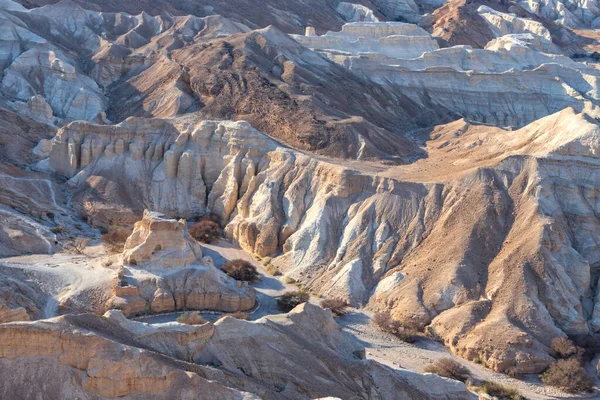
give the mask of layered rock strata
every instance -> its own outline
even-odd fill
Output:
[[[125,243],[122,259],[125,266],[114,281],[112,295],[106,304],[106,308],[122,310],[124,315],[151,313],[188,309],[201,310],[216,310],[226,312],[233,312],[251,309],[255,304],[255,291],[245,283],[236,281],[215,268],[210,256],[202,258],[201,245],[190,236],[184,221],[171,219],[155,212],[144,211],[142,220],[135,224],[134,230]]]
[[[433,375],[421,375],[402,370],[392,370],[373,361],[358,359],[352,354],[358,347],[350,337],[345,335],[334,321],[329,311],[305,304],[298,307],[288,315],[266,317],[256,322],[242,321],[227,317],[212,325],[192,326],[173,323],[154,326],[128,321],[115,311],[100,317],[87,314],[67,316],[46,321],[0,325],[0,377],[3,383],[0,393],[4,398],[13,398],[14,392],[29,398],[39,389],[30,384],[30,378],[46,382],[45,393],[59,398],[76,396],[81,399],[108,398],[134,399],[142,396],[160,399],[175,398],[198,399],[305,399],[332,396],[391,399],[402,397],[414,399],[473,399],[463,384]]]
[[[588,334],[598,329],[595,316],[597,246],[593,237],[596,216],[594,194],[600,184],[594,180],[599,129],[594,108],[581,113],[567,109],[514,132],[460,121],[435,130],[427,149],[429,157],[405,167],[372,166],[361,171],[285,149],[244,123],[138,120],[113,128],[83,124],[70,125],[58,134],[50,161],[57,169],[76,175],[69,181],[84,198],[88,180],[127,176],[127,184],[120,184],[119,192],[125,199],[133,186],[143,202],[160,211],[189,216],[215,211],[227,224],[225,232],[249,252],[259,257],[272,257],[272,264],[310,289],[325,296],[345,298],[354,305],[370,304],[374,309],[391,309],[395,317],[430,329],[454,351],[470,359],[478,356],[491,368],[502,371],[537,372],[550,363],[549,344],[556,336]],[[84,164],[69,154],[79,154],[80,143],[98,143],[99,148],[112,149],[120,140],[128,151],[116,157],[112,151],[101,152]],[[73,153],[64,144],[72,141]],[[110,201],[97,192],[100,201]],[[154,158],[158,147],[162,158]],[[457,328],[457,315],[463,316]]]

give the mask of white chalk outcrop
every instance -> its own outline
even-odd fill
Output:
[[[133,232],[127,240],[124,246],[123,259],[124,263],[139,266],[155,266],[179,268],[199,262],[202,258],[201,245],[189,235],[185,221],[166,218],[161,214],[145,210],[142,220],[135,224]]]
[[[357,22],[345,24],[340,32],[328,32],[321,36],[313,36],[291,35],[297,42],[311,49],[344,52],[356,55],[364,53],[376,53],[395,58],[412,58],[417,57],[425,53],[439,48],[437,42],[423,29],[413,24],[397,22]]]
[[[529,33],[501,36],[490,43],[486,49],[473,49],[468,46],[460,46],[438,49],[437,44],[427,51],[427,46],[408,48],[406,43],[390,50],[382,47],[372,46],[369,51],[358,51],[361,43],[372,43],[367,38],[369,32],[377,38],[387,29],[396,30],[395,24],[385,29],[386,23],[348,27],[358,36],[364,34],[351,46],[339,37],[346,37],[343,31],[318,37],[296,37],[298,41],[325,54],[332,60],[356,73],[385,86],[391,87],[407,96],[421,106],[445,110],[459,117],[501,126],[523,126],[540,118],[568,107],[581,111],[588,101],[600,105],[600,97],[597,88],[600,71],[590,66],[576,62],[565,56],[536,51],[535,48],[548,46],[545,28],[533,24]],[[400,29],[415,40],[432,40],[427,36],[423,36],[416,25],[404,24]],[[500,13],[492,13],[482,9],[492,17],[501,19],[500,27],[505,26],[506,21],[499,17]],[[528,31],[524,27],[516,31]]]
[[[527,43],[532,49],[545,53],[562,54],[562,50],[552,42],[552,37],[550,31],[540,22],[525,18],[519,18],[514,14],[510,14],[499,12],[487,6],[480,6],[477,11],[489,25],[491,30],[498,39],[507,36],[512,39]]]
[[[542,0],[538,1],[530,0],[518,0],[517,3],[526,10],[547,19],[570,28],[587,28],[585,27],[597,28],[600,24],[600,8],[596,1],[584,0],[564,1],[566,0]]]

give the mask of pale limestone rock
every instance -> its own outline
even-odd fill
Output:
[[[527,38],[527,43],[535,50],[547,53],[558,54],[562,54],[562,50],[552,43],[552,38],[549,30],[540,22],[518,17],[516,15],[499,12],[487,6],[480,6],[477,11],[488,23],[493,33],[499,38],[506,35],[511,35],[515,39],[521,38],[525,39],[524,35],[529,35],[531,39]],[[512,35],[517,35],[516,38]]]
[[[341,2],[337,5],[336,10],[342,17],[345,21],[350,22],[360,22],[364,21],[373,22],[379,22],[379,20],[374,14],[372,10],[365,6],[361,5],[344,2]],[[305,36],[311,36],[310,34]]]
[[[373,0],[372,2],[383,15],[390,20],[399,20],[414,23],[418,22],[421,16],[417,4],[412,0]]]
[[[397,22],[353,22],[345,24],[340,32],[328,32],[321,36],[313,36],[291,35],[294,40],[303,45],[312,49],[345,52],[357,55],[364,53],[376,53],[395,58],[412,58],[421,56],[423,53],[439,49],[437,42],[423,29],[413,24]]]
[[[202,122],[181,124],[157,120],[131,120],[115,128],[73,123],[58,133],[50,161],[55,168],[63,166],[61,140],[72,135],[90,136],[107,143],[118,138],[156,143],[163,139],[166,147],[181,154],[175,178],[165,178],[165,160],[132,159],[128,153],[109,159],[102,155],[74,176],[70,185],[85,187],[90,176],[129,177],[119,188],[128,197],[132,181],[147,203],[154,203],[159,211],[185,210],[194,216],[195,192],[189,182],[188,164],[199,171],[207,198],[198,212],[217,211],[226,224],[225,233],[249,252],[260,257],[272,257],[271,263],[315,292],[378,309],[391,309],[394,316],[427,327],[457,353],[467,358],[483,357],[492,369],[537,372],[549,363],[549,342],[556,336],[586,334],[598,328],[597,317],[587,320],[595,305],[591,269],[600,259],[595,197],[600,183],[593,172],[600,145],[597,108],[589,107],[581,114],[569,108],[516,131],[459,121],[436,129],[427,145],[428,157],[407,166],[371,173],[320,160],[279,146],[244,123]],[[169,291],[152,289],[143,306],[172,307],[174,302]],[[529,265],[546,272],[537,278],[529,278]],[[479,307],[478,300],[491,300],[493,308]],[[442,171],[436,166],[451,156],[448,166]],[[235,209],[229,215],[225,205],[235,201]],[[457,327],[467,332],[456,342]],[[163,132],[169,132],[170,141],[164,141]],[[564,159],[574,162],[564,169]],[[172,134],[173,124],[182,132]],[[575,215],[578,229],[571,227]]]
[[[74,318],[64,317],[45,322],[0,325],[0,379],[4,382],[5,394],[18,393],[25,397],[34,397],[39,391],[39,386],[31,384],[30,379],[46,382],[44,386],[45,395],[57,398],[70,398],[74,396],[81,399],[110,398],[121,398],[130,399],[149,396],[158,399],[186,398],[195,399],[211,399],[216,397],[229,400],[258,399],[256,397],[207,380],[195,373],[184,370],[180,364],[167,363],[147,350],[120,343],[118,337],[108,338],[91,330],[87,324],[92,323],[118,328],[117,323],[102,320],[92,315],[82,315]]]
[[[529,11],[544,18],[554,21],[559,24],[572,28],[583,28],[588,27],[594,23],[600,16],[600,8],[596,1],[584,0],[578,0],[566,2],[565,0],[543,0],[539,1],[529,0],[518,0],[517,4]]]
[[[166,218],[161,214],[145,211],[143,219],[136,224],[132,233],[125,243],[123,257],[124,263],[140,266],[158,266],[170,268],[184,267],[197,262],[202,258],[202,252],[200,244],[191,237],[184,222]]]
[[[226,317],[215,323],[194,326],[172,323],[152,325],[128,320],[118,311],[110,311],[102,317],[89,314],[72,315],[39,322],[6,324],[0,326],[0,375],[5,390],[28,397],[36,390],[28,379],[45,379],[45,394],[60,398],[75,396],[81,399],[94,399],[99,397],[133,399],[143,397],[161,399],[178,398],[195,399],[253,400],[261,398],[305,398],[308,391],[312,398],[324,398],[333,392],[341,398],[374,397],[384,400],[407,398],[473,400],[473,396],[462,383],[427,374],[421,375],[402,370],[393,370],[371,360],[360,360],[353,354],[362,348],[335,323],[330,311],[304,303],[285,315],[269,316],[253,322]],[[246,392],[235,389],[242,387]]]

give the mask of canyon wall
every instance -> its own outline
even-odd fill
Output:
[[[367,304],[376,309],[391,309],[394,316],[431,330],[457,352],[469,358],[479,357],[495,370],[540,371],[551,359],[548,354],[551,338],[567,334],[584,335],[600,329],[595,316],[596,265],[600,256],[591,227],[596,226],[596,191],[600,184],[594,177],[599,129],[593,108],[582,115],[568,109],[516,131],[457,122],[434,131],[427,158],[405,167],[372,166],[357,170],[333,161],[320,160],[281,146],[243,122],[132,119],[113,128],[76,122],[60,130],[53,142],[49,165],[69,177],[78,201],[89,204],[128,199],[131,213],[141,213],[141,207],[190,218],[210,211],[216,213],[226,225],[226,234],[255,256],[263,258],[316,293],[330,297],[342,297],[357,306]],[[457,160],[444,176],[436,165],[449,156]],[[463,321],[457,329],[454,314],[460,308]],[[115,185],[110,191],[102,193],[104,179]],[[89,219],[101,222],[104,216],[90,213]],[[498,335],[499,323],[506,335]]]

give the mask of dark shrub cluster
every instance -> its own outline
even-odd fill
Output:
[[[307,292],[303,291],[291,291],[293,292],[288,292],[284,294],[277,299],[277,304],[279,309],[284,312],[288,312],[300,304],[308,302],[310,296]]]
[[[117,230],[113,230],[106,233],[101,236],[102,243],[109,252],[114,253],[119,253],[123,252],[124,246],[127,239],[130,234],[127,230],[118,229]]]
[[[583,392],[590,392],[593,390],[594,382],[587,374],[580,361],[577,358],[573,357],[568,359],[560,359],[553,362],[545,372],[540,375],[542,382],[548,385],[553,386],[570,393]]]
[[[419,332],[416,327],[412,327],[402,323],[402,321],[396,320],[392,318],[389,312],[383,312],[379,313],[376,313],[373,320],[376,325],[381,331],[386,332],[392,334],[396,336],[403,341],[410,343],[415,342],[418,338]]]
[[[205,221],[200,221],[194,224],[189,230],[190,235],[196,240],[203,243],[210,243],[220,238],[221,234],[221,230],[220,226],[216,223],[212,221],[204,220]]]
[[[339,316],[344,314],[349,305],[345,300],[339,299],[325,299],[320,302],[321,307],[330,309],[335,316]]]
[[[425,368],[425,372],[433,373],[440,376],[456,380],[463,382],[466,382],[470,375],[468,369],[456,361],[450,358],[443,358],[438,360],[433,364]]]
[[[241,259],[236,259],[228,262],[224,264],[221,268],[226,274],[233,278],[237,280],[242,281],[254,282],[259,278],[259,274],[255,266],[249,262],[245,260]]]

